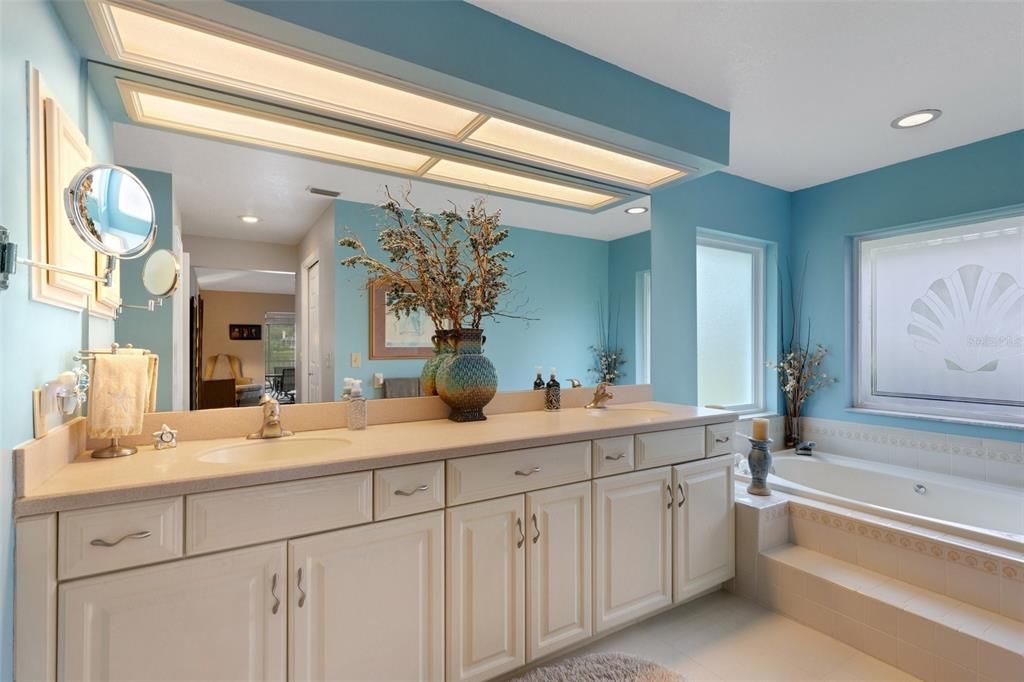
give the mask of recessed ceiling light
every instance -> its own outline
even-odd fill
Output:
[[[892,127],[898,129],[903,129],[916,127],[924,125],[933,121],[940,117],[942,113],[940,109],[923,109],[898,117],[890,123]]]
[[[243,222],[249,224],[254,224],[259,222],[260,218],[256,216],[250,215],[242,215],[238,218]]]
[[[625,209],[625,213],[632,215],[638,215],[642,214],[647,213],[649,209],[643,206],[633,206]]]

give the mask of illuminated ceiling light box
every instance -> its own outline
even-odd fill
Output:
[[[533,199],[593,210],[621,199],[623,195],[553,180],[537,175],[507,170],[488,165],[445,158],[416,148],[384,143],[374,138],[360,136],[331,128],[117,78],[117,85],[129,116],[134,122],[288,151],[319,158],[436,180]]]
[[[134,8],[100,1],[87,3],[103,46],[110,56],[128,64],[153,68],[168,73],[271,97],[280,101],[409,130],[418,131],[453,139],[459,137],[480,119],[480,113],[453,104],[314,63],[315,57],[307,55],[306,60],[281,54],[282,46],[219,26],[209,27],[200,20],[182,15],[177,21]]]
[[[417,174],[432,158],[429,154],[397,146],[386,145],[374,140],[344,133],[339,130],[298,121],[118,79],[117,84],[129,116],[136,122],[295,152],[319,158],[356,164],[386,170]]]
[[[466,137],[467,144],[504,153],[533,161],[544,162],[570,171],[585,172],[611,180],[622,181],[649,188],[686,175],[687,170],[671,167],[576,140],[497,118],[492,117],[483,122]]]

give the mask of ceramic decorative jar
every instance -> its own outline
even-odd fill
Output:
[[[452,330],[437,330],[432,339],[434,347],[434,355],[425,362],[421,375],[421,391],[424,396],[437,395],[436,380],[436,374],[440,365],[453,351],[450,339],[453,334]]]
[[[747,492],[752,495],[769,496],[772,492],[766,481],[772,467],[772,454],[769,447],[772,442],[771,438],[763,440],[747,437],[751,444],[751,450],[747,457],[751,480],[747,488]]]
[[[452,332],[451,343],[454,352],[446,355],[438,365],[435,380],[438,395],[451,409],[449,419],[458,422],[480,421],[487,419],[482,410],[493,398],[497,389],[497,375],[494,366],[488,358],[482,354],[485,338],[480,329],[461,328]]]

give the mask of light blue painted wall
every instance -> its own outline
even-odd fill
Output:
[[[152,312],[134,309],[125,309],[115,324],[115,340],[122,345],[132,344],[137,347],[147,348],[160,356],[157,396],[157,411],[168,411],[172,410],[172,325],[173,305],[170,298]],[[171,174],[147,169],[129,168],[140,180],[150,193],[154,204],[158,229],[152,250],[161,249],[172,249],[173,182]],[[149,297],[142,285],[142,272],[147,256],[137,259],[121,261],[121,290],[125,303],[143,306]]]
[[[37,67],[61,106],[85,133],[98,160],[111,160],[111,133],[108,119],[82,76],[83,65],[49,2],[42,0],[25,0],[18,2],[0,2],[0,208],[0,223],[7,227],[25,255],[29,254],[27,62]],[[86,339],[112,339],[114,326],[108,321],[83,319],[81,314],[29,301],[29,276],[21,267],[6,292],[0,293],[0,419],[0,446],[3,462],[0,475],[0,680],[12,679],[13,599],[13,526],[11,518],[13,486],[9,449],[32,436],[31,389],[71,366],[71,357]]]
[[[811,320],[813,339],[831,347],[831,358],[826,368],[841,377],[841,383],[815,397],[809,404],[808,415],[878,425],[954,433],[967,436],[1024,440],[1024,432],[912,419],[882,417],[849,412],[853,391],[850,349],[851,316],[850,297],[852,244],[854,236],[930,221],[940,223],[964,215],[1024,204],[1024,134],[1023,130],[795,192],[793,196],[792,258],[802,259],[804,253],[811,253],[804,310]]]
[[[486,343],[485,352],[498,369],[500,391],[532,388],[536,365],[543,365],[545,373],[553,366],[564,385],[570,377],[577,377],[586,383],[594,383],[586,372],[593,362],[588,348],[598,339],[598,303],[608,299],[609,242],[512,227],[505,246],[515,254],[509,272],[522,274],[511,278],[516,295],[510,301],[526,315],[540,319],[529,321],[507,319],[485,322]],[[381,372],[390,377],[418,376],[424,362],[420,360],[368,360],[369,326],[365,271],[336,265],[335,319],[336,323],[336,386],[347,376],[364,379],[364,386],[369,386],[373,372]],[[335,212],[338,238],[353,233],[363,241],[372,255],[381,256],[376,244],[376,228],[381,222],[380,210],[371,205],[338,200]],[[363,353],[362,368],[349,367],[349,355],[355,351]],[[336,262],[351,254],[351,250],[336,247]]]
[[[637,351],[636,336],[638,320],[637,295],[637,274],[651,269],[651,234],[649,230],[641,233],[612,241],[609,245],[609,261],[608,276],[609,288],[608,303],[610,310],[610,327],[615,327],[615,311],[618,307],[618,341],[623,350],[626,361],[622,368],[623,375],[619,383],[630,384],[637,382]]]
[[[770,358],[777,353],[779,308],[776,271],[778,254],[789,253],[790,193],[722,172],[718,172],[691,181],[655,191],[652,196],[651,260],[652,282],[652,381],[655,399],[695,405],[697,397],[696,269],[696,241],[698,230],[710,230],[744,237],[762,242],[767,246],[766,270],[768,283],[766,294],[768,331],[765,354]],[[769,395],[769,407],[774,408],[775,395]],[[766,380],[774,381],[770,371],[766,369]]]

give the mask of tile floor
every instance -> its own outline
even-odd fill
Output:
[[[707,680],[737,681],[760,680],[809,680],[860,682],[900,681],[917,679],[897,669],[840,642],[747,600],[724,591],[720,591],[609,636],[573,654],[600,652],[623,652],[642,657],[681,672],[688,682]]]

